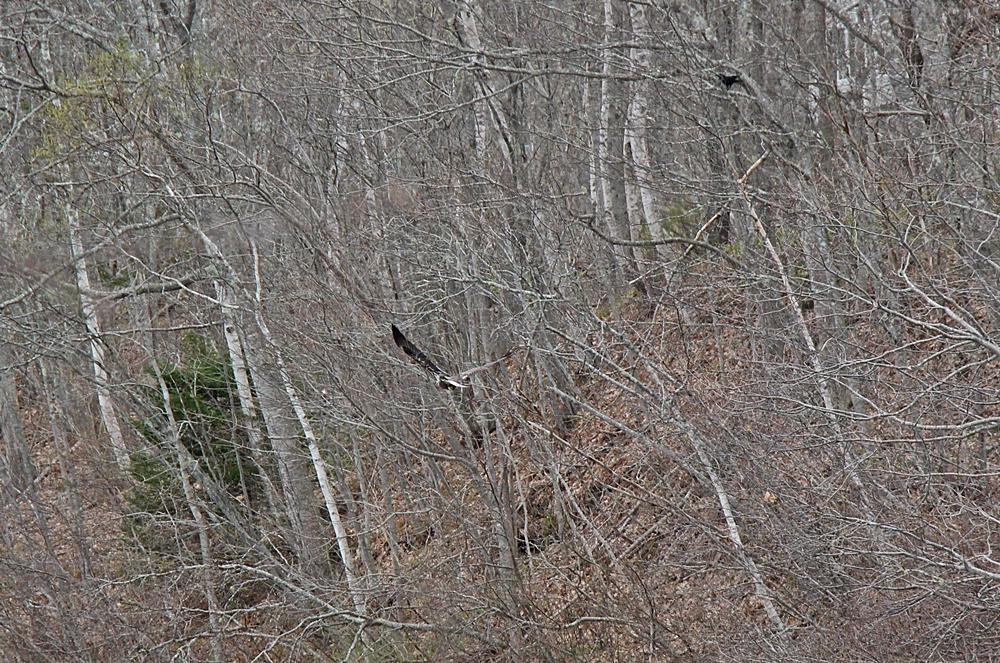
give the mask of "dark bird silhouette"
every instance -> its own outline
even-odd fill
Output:
[[[502,357],[486,364],[468,370],[456,375],[449,376],[418,348],[405,337],[398,327],[393,324],[391,327],[394,343],[418,364],[433,375],[439,388],[451,390],[459,389],[463,390],[472,388],[469,377],[502,361],[512,353],[509,352]]]
[[[719,73],[718,76],[721,81],[725,86],[727,90],[731,88],[734,85],[742,82],[741,77],[737,74],[725,74]]]

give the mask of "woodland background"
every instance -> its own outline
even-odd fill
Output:
[[[6,661],[984,661],[1000,659],[1000,436],[1000,11],[993,2],[928,0],[385,1],[25,0],[0,3],[0,657]],[[391,343],[392,323],[449,372],[509,356],[473,378],[474,398],[441,389]]]

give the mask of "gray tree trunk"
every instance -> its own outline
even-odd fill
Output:
[[[36,471],[27,447],[20,416],[14,366],[14,353],[7,343],[0,341],[0,441],[2,445],[0,452],[0,489],[21,493],[30,486],[36,475]]]

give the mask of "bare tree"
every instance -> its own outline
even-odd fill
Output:
[[[2,468],[0,655],[16,660],[95,660],[122,655],[160,660],[342,659],[614,660],[740,660],[989,658],[998,647],[988,623],[995,611],[998,314],[996,10],[984,4],[922,0],[846,5],[820,0],[638,3],[603,0],[561,6],[486,0],[445,3],[210,3],[9,2],[0,8],[0,416]],[[393,324],[410,336],[449,389],[441,389],[392,342]]]

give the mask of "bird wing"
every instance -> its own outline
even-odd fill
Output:
[[[394,323],[391,327],[394,342],[399,347],[412,359],[437,377],[443,375],[443,371],[418,348],[409,341]]]
[[[515,351],[511,349],[503,356],[497,359],[487,363],[465,371],[457,376],[460,381],[464,382],[472,375],[482,371],[505,360],[507,358]]]

